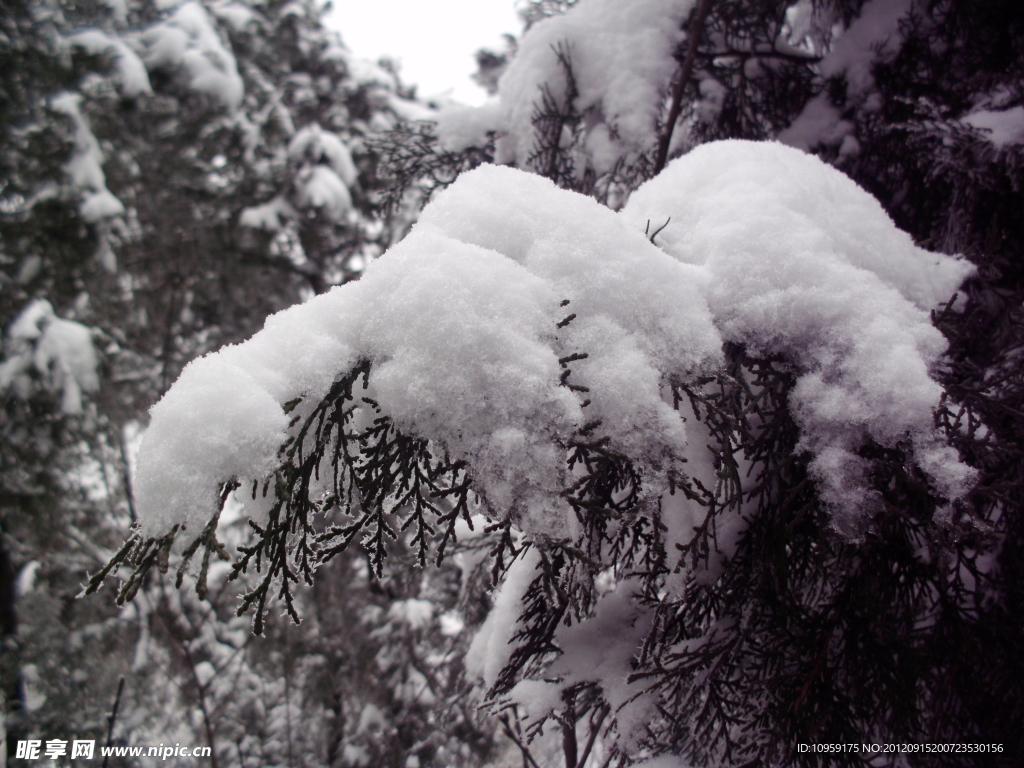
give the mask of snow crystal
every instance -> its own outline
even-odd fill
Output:
[[[135,52],[122,40],[110,37],[98,29],[88,28],[64,38],[67,45],[81,48],[91,55],[101,55],[109,52],[113,52],[113,62],[117,75],[121,93],[125,98],[134,98],[140,95],[153,93],[145,66]]]
[[[8,356],[0,365],[0,392],[12,387],[18,396],[27,397],[31,390],[31,381],[27,374],[32,366],[43,377],[46,388],[62,393],[62,411],[72,416],[82,413],[82,392],[91,392],[99,389],[98,362],[90,329],[78,323],[57,317],[48,301],[38,298],[23,309],[8,330],[6,344]]]
[[[210,95],[233,111],[240,104],[244,93],[243,81],[238,72],[235,57],[224,44],[206,10],[198,2],[185,2],[171,16],[142,33],[139,40],[144,50],[142,57],[149,69],[184,69],[189,78],[189,85],[193,90]]]
[[[932,411],[938,405],[942,388],[928,374],[946,348],[946,341],[931,324],[928,311],[950,299],[974,268],[966,261],[922,250],[894,226],[878,202],[850,179],[814,157],[779,144],[732,141],[703,145],[675,162],[633,194],[622,214],[639,229],[671,220],[657,236],[657,244],[681,261],[701,266],[710,276],[705,295],[723,339],[744,344],[756,354],[786,354],[802,373],[792,394],[792,408],[802,432],[802,445],[815,456],[810,467],[824,497],[839,514],[838,524],[858,518],[858,510],[869,503],[863,461],[854,452],[867,436],[889,446],[910,435],[920,464],[949,499],[963,496],[972,474],[942,442],[932,423]]]

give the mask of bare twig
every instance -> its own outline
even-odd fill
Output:
[[[104,756],[102,768],[107,768],[110,751],[113,741],[113,734],[121,696],[122,694],[125,680],[123,676],[119,679],[117,691],[111,713],[108,719],[108,732],[106,744],[107,752]]]

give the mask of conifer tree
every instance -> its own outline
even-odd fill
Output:
[[[197,558],[216,551],[216,507],[233,493],[253,518],[254,538],[236,554],[232,575],[252,577],[242,602],[259,628],[275,594],[298,619],[299,585],[330,560],[360,545],[380,577],[393,551],[412,551],[419,563],[484,554],[497,589],[465,655],[466,685],[485,703],[530,764],[555,744],[563,765],[857,765],[863,752],[798,752],[799,743],[973,742],[985,752],[880,756],[894,764],[1010,764],[1019,750],[1020,687],[1021,634],[1013,619],[1020,600],[1020,317],[1020,156],[1024,125],[1018,74],[1023,26],[1016,6],[996,3],[980,13],[958,2],[775,3],[651,0],[624,8],[603,0],[540,5],[498,85],[499,102],[478,110],[443,109],[435,124],[407,125],[383,144],[392,205],[442,189],[410,236],[379,261],[361,284],[280,318],[236,352],[191,367],[159,407],[150,436],[144,526],[110,563],[135,565],[129,587],[179,541]],[[203,488],[158,469],[172,457],[187,459],[175,430],[203,437],[214,419],[220,427],[189,467]],[[622,211],[618,215],[517,172],[472,168],[487,160],[513,165]],[[862,184],[856,195],[839,172],[777,145],[719,144],[718,139],[777,139],[823,159]],[[797,301],[758,303],[773,285]],[[384,319],[374,324],[358,314],[371,305]],[[227,407],[222,392],[246,392]]]
[[[363,670],[358,665],[332,675],[333,685],[303,684],[305,646],[283,634],[271,649],[256,650],[238,639],[225,606],[228,598],[177,601],[164,579],[148,579],[134,604],[121,615],[108,600],[73,600],[86,576],[107,562],[135,517],[131,488],[133,452],[148,409],[192,358],[252,334],[267,315],[353,277],[387,245],[391,230],[375,222],[375,158],[364,138],[392,124],[410,95],[391,72],[352,57],[310,4],[76,4],[14,3],[3,10],[3,193],[0,319],[5,336],[0,381],[2,403],[3,671],[7,747],[13,751],[19,738],[105,737],[110,708],[121,677],[126,679],[115,739],[154,743],[180,732],[183,741],[211,745],[221,764],[288,762],[287,749],[262,753],[237,739],[250,725],[293,749],[317,751],[325,765],[336,761],[325,742],[324,714],[343,704],[349,717],[369,687],[336,699]],[[358,624],[353,643],[364,656],[377,648],[370,624]],[[273,221],[252,213],[275,199],[285,203]],[[296,672],[295,685],[278,691],[282,668]],[[330,656],[337,633],[327,633],[315,646]],[[168,687],[181,693],[168,709],[160,694]]]

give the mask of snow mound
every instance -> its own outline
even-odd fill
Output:
[[[250,483],[269,474],[290,428],[281,405],[300,395],[319,399],[335,378],[363,360],[370,361],[369,395],[404,433],[435,441],[454,460],[464,460],[490,515],[509,519],[530,536],[576,537],[576,516],[561,494],[571,482],[565,449],[585,425],[611,450],[627,455],[642,475],[640,505],[655,504],[689,450],[684,420],[662,397],[667,379],[691,380],[721,366],[723,341],[742,343],[756,353],[787,355],[800,374],[791,402],[816,479],[841,528],[870,512],[865,467],[855,451],[869,438],[886,445],[910,439],[920,466],[948,499],[962,496],[973,476],[935,432],[931,418],[942,391],[929,375],[946,345],[929,321],[928,309],[952,296],[972,268],[963,261],[921,250],[893,226],[877,202],[843,175],[812,157],[774,143],[725,142],[696,149],[639,190],[621,215],[535,175],[488,165],[465,174],[428,206],[408,237],[367,268],[362,279],[273,316],[254,339],[193,362],[153,412],[153,422],[138,457],[137,502],[146,533],[159,535],[175,523],[200,524],[212,511],[218,486],[232,477]],[[643,234],[648,223],[657,228],[671,217],[652,245]],[[706,449],[698,438],[687,466],[697,466]]]
[[[185,2],[166,19],[143,32],[138,39],[143,49],[142,59],[150,70],[163,69],[181,69],[188,75],[190,89],[213,97],[230,110],[237,109],[244,95],[244,87],[235,58],[223,42],[206,10],[198,2]]]
[[[191,528],[210,514],[218,485],[233,477],[256,479],[268,473],[287,431],[281,404],[303,393],[318,398],[335,378],[361,359],[371,360],[371,395],[403,431],[440,442],[453,458],[468,460],[478,489],[495,515],[512,516],[527,530],[557,536],[571,535],[576,518],[560,494],[568,483],[564,446],[588,420],[603,420],[594,434],[636,459],[651,501],[667,487],[666,472],[686,447],[684,426],[659,392],[666,375],[688,376],[718,364],[721,344],[699,292],[700,270],[676,261],[624,226],[618,215],[585,197],[561,190],[545,179],[508,168],[484,166],[463,176],[431,205],[408,237],[368,267],[362,279],[273,316],[252,340],[193,362],[152,413],[152,424],[139,455],[137,499],[147,533],[160,533],[185,520]],[[590,356],[571,363],[571,384],[590,388],[586,394],[563,386],[560,359],[576,353]],[[557,327],[571,313],[576,319]]]
[[[621,214],[639,230],[668,223],[655,239],[664,250],[684,262],[702,267],[708,277],[706,299],[724,340],[743,344],[757,354],[783,354],[796,364],[800,377],[791,397],[804,447],[813,453],[812,471],[824,496],[842,520],[855,518],[869,502],[863,461],[854,452],[869,437],[886,446],[910,437],[921,465],[948,499],[961,497],[974,475],[944,443],[933,426],[933,410],[939,403],[941,388],[929,375],[946,348],[946,341],[930,322],[929,310],[949,300],[974,269],[967,261],[918,249],[907,234],[897,229],[877,201],[846,176],[812,156],[780,144],[730,141],[703,145],[674,162],[634,194]]]

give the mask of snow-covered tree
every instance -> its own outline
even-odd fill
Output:
[[[996,740],[1019,739],[1014,723],[1024,691],[1007,681],[1024,678],[1018,664],[1024,640],[1013,621],[1024,581],[1018,564],[1023,510],[1016,500],[1024,458],[1019,351],[1024,344],[1018,308],[1024,292],[1021,276],[1021,171],[1023,115],[1020,92],[1024,19],[1019,3],[976,4],[949,0],[875,0],[871,2],[678,2],[621,4],[584,0],[578,3],[528,3],[529,27],[497,87],[497,100],[477,110],[444,109],[419,143],[395,150],[396,182],[425,179],[428,189],[444,186],[451,178],[423,173],[438,167],[463,168],[491,158],[548,176],[561,186],[586,192],[616,208],[667,160],[715,138],[775,139],[815,154],[839,168],[877,197],[896,224],[932,250],[964,254],[980,268],[966,285],[964,311],[940,313],[936,322],[951,343],[947,365],[937,373],[948,394],[938,415],[953,444],[983,473],[972,495],[977,531],[961,534],[950,561],[961,561],[960,549],[988,551],[984,573],[970,571],[936,588],[977,592],[972,607],[948,599],[927,656],[944,677],[936,702],[916,710],[943,722],[931,731],[986,733]],[[667,222],[665,237],[678,225],[666,216],[650,222],[652,233]]]
[[[1021,634],[1011,618],[1019,603],[1021,514],[1020,220],[1020,11],[1007,3],[977,13],[956,2],[749,3],[720,0],[531,2],[528,27],[497,84],[497,99],[480,109],[447,107],[430,123],[407,124],[382,144],[392,203],[443,187],[411,233],[354,282],[276,316],[250,341],[193,363],[157,407],[140,457],[137,495],[142,527],[110,563],[135,565],[129,588],[180,542],[200,561],[217,552],[216,520],[224,501],[243,504],[255,534],[233,559],[258,630],[275,595],[297,619],[303,611],[300,581],[314,583],[317,569],[361,546],[371,571],[385,576],[397,552],[458,565],[466,592],[484,567],[496,582],[489,612],[460,601],[464,653],[440,677],[460,674],[530,761],[583,765],[858,764],[862,755],[796,753],[798,742],[975,740],[1013,752],[1020,701]],[[292,162],[300,180],[343,168],[312,136]],[[406,604],[387,624],[412,627],[420,608]],[[713,142],[738,137],[788,143]],[[520,168],[478,167],[486,159]]]
[[[104,736],[119,677],[127,678],[115,738],[156,742],[178,732],[194,743],[212,742],[222,765],[243,762],[232,735],[246,730],[248,706],[269,690],[259,706],[294,706],[310,714],[295,731],[295,745],[321,738],[318,726],[336,691],[309,693],[299,684],[287,696],[275,687],[282,668],[302,667],[297,650],[265,663],[245,644],[235,650],[227,602],[171,600],[163,580],[146,581],[136,602],[120,613],[107,601],[73,601],[87,575],[107,562],[134,518],[130,464],[144,414],[191,358],[253,334],[268,315],[358,274],[389,243],[390,229],[376,221],[374,154],[365,137],[394,124],[397,112],[416,108],[393,72],[357,59],[321,24],[315,3],[175,2],[85,3],[9,3],[3,9],[0,224],[0,324],[4,334],[0,367],[0,500],[5,728],[10,749],[20,737]],[[229,698],[233,709],[213,729],[200,714],[206,704],[215,719]],[[182,694],[169,709],[159,697],[168,684]],[[276,201],[283,206],[272,221],[257,213]],[[260,764],[288,761],[281,751],[260,755]],[[355,634],[371,646],[369,624]],[[355,693],[344,704],[358,707]]]
[[[575,743],[576,719],[609,724],[599,748],[636,759],[652,748],[685,750],[700,761],[730,753],[774,757],[773,732],[809,726],[781,719],[814,670],[802,668],[834,634],[839,648],[876,604],[838,611],[863,584],[865,552],[903,540],[914,564],[931,531],[958,530],[976,473],[963,464],[933,421],[943,391],[931,377],[947,345],[927,312],[954,299],[971,265],[916,248],[867,193],[817,159],[778,145],[725,142],[696,149],[639,190],[620,214],[521,171],[486,166],[464,176],[425,210],[413,232],[353,284],[276,316],[250,342],[193,363],[156,408],[140,455],[136,497],[144,527],[124,549],[144,570],[179,538],[212,552],[219,500],[233,491],[253,522],[256,540],[238,551],[236,574],[257,566],[262,575],[243,600],[261,622],[267,599],[276,591],[293,611],[293,585],[353,542],[361,542],[379,574],[392,539],[440,561],[463,523],[490,526],[495,570],[507,571],[491,615],[474,638],[465,661],[497,707],[518,706],[533,730],[555,716]],[[882,648],[834,669],[853,686],[875,684],[871,713],[810,698],[827,727],[896,734],[909,725],[879,713],[876,703],[913,708],[919,702]],[[815,635],[788,641],[793,667],[777,670],[785,634],[825,622]],[[895,604],[889,621],[925,620],[926,604]],[[702,724],[684,702],[698,709],[717,696],[715,716]],[[795,580],[777,595],[766,593],[773,577]],[[710,729],[710,739],[694,739],[694,725]],[[939,579],[942,555],[927,554]]]

